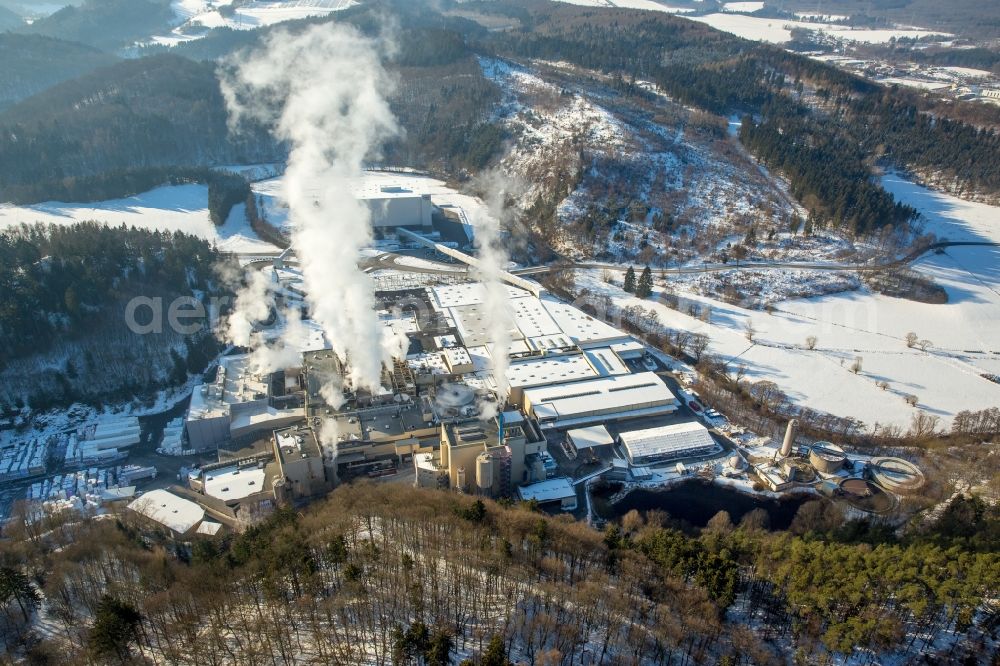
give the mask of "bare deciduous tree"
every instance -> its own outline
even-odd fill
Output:
[[[696,361],[700,361],[709,344],[709,338],[707,335],[700,333],[696,333],[691,336],[690,347],[691,353]]]
[[[811,335],[806,337],[806,348],[810,350],[814,350],[818,342],[818,338],[814,335]]]

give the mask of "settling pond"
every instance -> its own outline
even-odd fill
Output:
[[[788,528],[801,505],[815,498],[807,496],[794,495],[780,500],[749,495],[724,486],[698,480],[691,480],[666,489],[635,489],[613,506],[602,501],[594,502],[603,517],[613,520],[620,518],[633,509],[643,513],[653,510],[667,511],[671,518],[684,521],[696,527],[704,527],[713,516],[723,510],[728,512],[733,523],[738,524],[744,515],[755,509],[762,509],[768,513],[771,530],[783,530]]]

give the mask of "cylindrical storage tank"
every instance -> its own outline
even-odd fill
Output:
[[[925,482],[924,474],[917,466],[910,462],[899,458],[887,457],[879,457],[872,459],[867,471],[869,475],[877,484],[890,491],[898,494],[903,493],[913,492],[922,487]]]
[[[476,465],[476,480],[478,488],[483,491],[489,491],[493,486],[494,464],[492,458],[486,454],[482,454],[477,458]]]
[[[799,422],[795,419],[791,419],[788,423],[785,435],[780,452],[781,456],[786,457],[791,455],[795,440],[798,433],[798,428]]]
[[[466,485],[466,471],[464,466],[458,468],[456,476],[457,485],[459,489],[465,489]]]
[[[810,464],[819,472],[825,474],[833,474],[842,469],[847,459],[845,454],[842,448],[829,442],[816,442],[810,450],[809,457]]]
[[[742,459],[739,455],[734,454],[729,458],[728,463],[730,468],[734,470],[739,470],[743,469],[744,463]]]

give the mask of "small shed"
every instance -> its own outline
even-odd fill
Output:
[[[559,502],[561,510],[572,511],[577,508],[577,492],[567,477],[560,477],[528,485],[518,487],[517,491],[520,498],[525,501],[535,500],[540,504]]]

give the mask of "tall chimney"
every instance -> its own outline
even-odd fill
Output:
[[[780,455],[783,457],[787,457],[791,455],[795,440],[798,433],[798,427],[799,423],[797,419],[791,419],[788,423],[784,439],[780,451]]]

